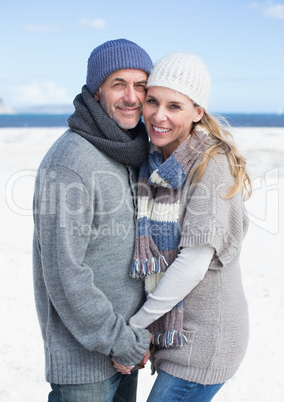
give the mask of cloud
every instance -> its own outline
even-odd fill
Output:
[[[55,33],[60,31],[60,29],[58,27],[54,26],[34,25],[32,24],[28,24],[23,27],[23,30],[30,32],[39,33]]]
[[[106,20],[104,19],[90,19],[84,18],[79,21],[80,25],[92,28],[97,30],[101,30],[106,28]]]
[[[263,3],[255,2],[254,2],[247,4],[247,8],[251,9],[255,9],[259,10],[262,14],[269,18],[276,19],[280,19],[284,20],[284,4],[273,4],[273,2],[272,1],[268,1],[265,6]]]
[[[272,6],[263,9],[262,12],[265,15],[270,18],[276,19],[280,19],[284,20],[284,4],[276,4],[274,5],[270,5]]]
[[[25,85],[18,86],[17,88],[13,88],[13,93],[15,94],[13,99],[13,103],[19,105],[27,106],[36,105],[51,105],[68,104],[73,102],[73,98],[69,96],[66,89],[58,88],[55,83],[51,82],[32,82],[32,83]]]

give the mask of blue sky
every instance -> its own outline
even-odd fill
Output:
[[[284,1],[261,1],[229,0],[223,1],[201,0],[177,0],[109,1],[83,0],[76,2],[62,0],[36,1],[13,0],[8,2],[1,2],[0,27],[0,97],[9,106],[14,108],[50,104],[72,104],[73,99],[85,83],[87,60],[93,48],[110,39],[126,38],[139,44],[149,53],[154,62],[169,52],[184,51],[199,55],[207,65],[211,75],[212,85],[209,112],[284,113]]]

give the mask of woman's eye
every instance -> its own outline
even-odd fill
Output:
[[[152,104],[157,104],[157,101],[153,99],[149,99],[148,98],[147,103]]]
[[[180,106],[178,105],[173,104],[169,107],[172,109],[180,109]]]

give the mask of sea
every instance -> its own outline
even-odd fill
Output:
[[[0,128],[11,127],[67,127],[67,120],[70,114],[14,114],[12,115],[0,115]],[[216,115],[220,115],[226,118],[229,123],[232,127],[284,127],[284,114],[228,114],[216,113]]]

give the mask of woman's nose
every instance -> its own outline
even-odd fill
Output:
[[[158,122],[165,121],[167,119],[165,111],[163,107],[158,107],[154,115],[156,121]]]

